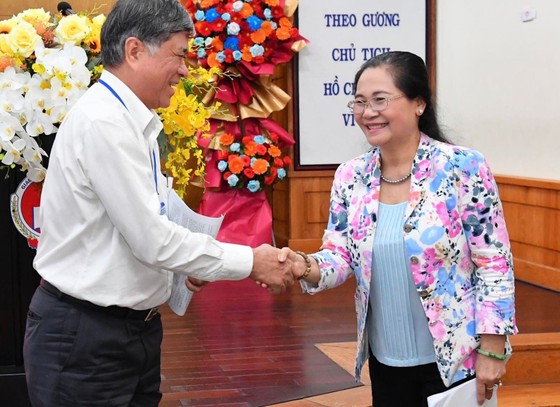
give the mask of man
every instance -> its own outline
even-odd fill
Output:
[[[184,61],[193,24],[186,10],[175,0],[118,0],[103,26],[101,36],[104,73],[71,110],[60,129],[52,150],[41,202],[42,234],[34,265],[43,279],[30,304],[24,347],[24,357],[30,398],[33,406],[157,406],[160,400],[160,349],[163,328],[156,308],[169,298],[173,272],[189,276],[188,287],[196,291],[206,281],[243,279],[248,276],[278,292],[294,282],[288,262],[282,265],[280,251],[267,245],[257,248],[221,243],[205,235],[190,232],[167,219],[167,185],[160,170],[156,137],[163,126],[153,109],[168,106],[176,84],[188,73]]]

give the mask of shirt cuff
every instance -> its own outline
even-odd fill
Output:
[[[223,266],[225,271],[232,276],[231,279],[236,280],[244,279],[250,275],[253,267],[253,252],[251,247],[240,245],[220,242],[223,249]]]

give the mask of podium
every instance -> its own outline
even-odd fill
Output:
[[[31,406],[28,398],[23,363],[22,351],[25,328],[26,315],[31,298],[40,280],[39,276],[32,267],[32,263],[35,253],[34,249],[29,248],[27,241],[17,230],[12,221],[10,209],[10,196],[16,189],[23,178],[23,174],[17,168],[10,172],[10,178],[4,179],[4,171],[0,177],[0,259],[2,266],[0,273],[0,405],[24,407]]]

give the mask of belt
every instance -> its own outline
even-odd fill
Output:
[[[146,322],[150,321],[158,314],[159,306],[146,310],[136,310],[124,307],[116,306],[115,305],[104,307],[85,300],[78,299],[64,293],[44,279],[41,279],[40,286],[46,291],[60,300],[67,303],[80,307],[85,308],[125,319],[131,319],[142,320]]]

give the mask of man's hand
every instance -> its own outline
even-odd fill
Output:
[[[267,288],[271,292],[277,294],[285,291],[287,287],[294,283],[295,279],[292,273],[292,263],[282,251],[267,244],[263,244],[253,250],[253,269],[251,272],[250,277],[262,286]]]
[[[208,283],[208,281],[206,281],[198,279],[191,277],[189,277],[185,279],[185,284],[187,288],[191,291],[196,293],[201,291]]]

